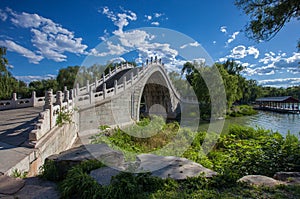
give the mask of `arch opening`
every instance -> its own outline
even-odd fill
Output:
[[[139,119],[141,119],[145,117],[150,117],[154,115],[160,116],[164,118],[166,122],[171,118],[174,113],[173,114],[172,107],[173,107],[171,93],[170,95],[170,90],[166,82],[166,81],[162,75],[159,71],[156,71],[150,76],[145,85],[140,100],[140,110]]]

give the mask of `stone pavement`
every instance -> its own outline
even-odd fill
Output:
[[[53,182],[43,180],[37,177],[27,178],[23,179],[17,178],[13,178],[8,176],[2,175],[0,172],[0,198],[7,199],[13,199],[17,198],[24,199],[58,199],[59,197],[59,193],[57,189],[57,185]]]
[[[0,111],[0,172],[5,174],[10,173],[14,167],[18,165],[19,168],[22,168],[22,164],[24,164],[24,170],[25,168],[26,162],[34,152],[34,150],[28,146],[28,140],[29,132],[33,129],[36,122],[38,118],[39,113],[42,111],[42,107],[31,107],[29,108],[17,109]]]

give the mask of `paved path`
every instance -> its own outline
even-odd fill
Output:
[[[39,112],[42,112],[42,107],[31,107],[29,108],[18,109],[10,110],[0,111],[0,172],[5,173],[15,166],[23,160],[30,154],[32,153],[34,149],[30,148],[27,144],[29,133],[33,128],[38,118]]]

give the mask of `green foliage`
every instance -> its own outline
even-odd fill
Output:
[[[17,178],[26,178],[28,173],[29,172],[23,172],[17,169],[14,169],[11,175],[12,177]]]
[[[109,133],[106,131],[100,133],[92,137],[92,143],[106,143],[115,147],[123,151],[133,152],[138,153],[145,153],[150,152],[154,150],[159,149],[170,142],[170,141],[178,131],[179,127],[178,123],[171,123],[165,124],[163,118],[154,116],[150,122],[150,118],[145,118],[136,125],[131,126],[123,130],[119,128],[112,129]],[[126,133],[130,131],[130,134]]]
[[[61,194],[61,198],[87,198],[85,199],[94,198],[101,198],[102,187],[90,176],[81,169],[77,167],[75,167],[69,171],[67,177],[60,185]]]
[[[237,117],[251,115],[257,114],[258,112],[251,107],[253,106],[244,105],[241,105],[237,106],[233,106],[232,108],[227,114],[232,117]]]
[[[298,171],[300,163],[299,159],[300,145],[300,141],[294,135],[288,134],[285,138],[275,131],[275,133],[262,129],[254,129],[249,127],[233,126],[230,129],[228,134],[221,137],[216,146],[216,149],[208,154],[209,159],[213,162],[214,168],[217,172],[222,173],[229,170],[238,177],[241,177],[245,175],[256,174],[269,176],[273,176],[277,171]]]
[[[13,77],[9,71],[8,70],[9,63],[7,59],[4,57],[6,54],[6,48],[4,47],[0,47],[0,100],[3,99],[5,100],[13,98],[12,97],[12,93],[17,92],[18,92],[20,98],[21,97],[30,97],[31,94],[28,93],[28,89],[23,81],[20,81]]]
[[[243,9],[245,13],[251,17],[251,22],[246,26],[246,31],[249,37],[257,41],[265,40],[269,40],[275,36],[282,28],[288,22],[293,19],[299,20],[300,14],[300,1],[294,0],[283,0],[285,1],[277,0],[258,0],[254,1],[250,0],[236,0],[235,3],[239,8]]]
[[[72,116],[73,112],[69,110],[70,111],[60,111],[57,117],[56,121],[56,125],[61,126],[66,123],[71,123],[72,121]]]
[[[151,176],[150,173],[143,173],[135,174],[122,172],[116,176],[113,177],[107,191],[106,198],[144,198],[150,193],[155,191],[162,187],[164,183],[164,180],[160,179],[161,178]]]
[[[56,79],[42,79],[44,80],[33,81],[29,83],[29,89],[33,91],[36,91],[36,96],[38,97],[45,96],[45,92],[51,89],[52,89],[54,94],[55,93],[58,91],[59,87],[58,82],[57,83]]]
[[[54,181],[58,181],[63,179],[63,177],[64,176],[60,175],[60,172],[56,166],[54,161],[52,160],[47,160],[40,168],[40,173],[39,177],[40,177],[47,180]]]
[[[77,74],[79,70],[80,66],[67,66],[69,67],[60,69],[57,77],[56,80],[58,84],[59,90],[64,90],[64,86],[67,86],[67,89],[71,89],[74,88],[74,84],[76,79]]]
[[[66,177],[59,185],[59,189],[61,193],[61,197],[64,198],[87,198],[85,199],[94,198],[102,198],[102,188],[89,174],[90,171],[105,166],[100,161],[94,160],[88,160],[90,161],[85,161],[80,164],[75,166],[69,170]]]

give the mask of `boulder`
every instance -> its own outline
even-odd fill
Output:
[[[26,199],[37,199],[44,198],[55,199],[59,199],[60,197],[59,193],[57,189],[57,185],[55,183],[43,180],[37,177],[31,177],[33,178],[28,178],[24,179],[25,181],[25,186],[19,191],[15,194],[14,195],[15,198]]]
[[[183,180],[189,177],[196,177],[201,175],[208,178],[215,176],[217,173],[211,170],[206,168],[199,164],[187,159],[173,156],[159,156],[152,154],[143,154],[137,156],[137,161],[133,164],[124,164],[123,168],[128,168],[121,171],[130,171],[134,173],[147,172],[151,172],[151,175],[159,177],[163,179],[170,178],[177,180]],[[99,184],[104,185],[109,185],[112,177],[117,175],[121,172],[116,169],[108,167],[104,167],[91,171],[90,176],[94,178]],[[135,168],[135,170],[131,169]]]
[[[23,188],[25,183],[23,179],[17,178],[15,178],[1,174],[0,175],[0,194],[7,195],[11,195],[17,192],[22,188]]]
[[[266,176],[260,175],[248,175],[239,179],[238,182],[242,182],[246,183],[250,185],[259,186],[264,186],[271,187],[282,184],[286,184],[284,182],[276,180],[272,178]]]
[[[207,168],[206,168],[199,164],[185,158],[183,158],[172,156],[159,156],[152,154],[141,154],[143,155],[138,155],[137,158],[140,162],[138,170],[141,171],[148,171],[152,172],[152,175],[155,176],[165,179],[167,178],[171,178],[177,180],[183,180],[189,177],[196,177],[202,175],[205,177],[209,178],[214,176],[218,174],[217,173]]]
[[[117,175],[121,172],[118,170],[114,169],[110,167],[103,167],[98,169],[97,169],[90,172],[90,176],[94,178],[100,185],[106,186],[110,184],[111,180],[112,177]]]
[[[288,184],[300,184],[300,172],[278,172],[274,175],[274,179],[286,182]]]
[[[124,157],[122,153],[118,151],[112,149],[105,144],[87,144],[64,151],[62,153],[49,156],[45,161],[45,162],[49,161],[53,161],[57,168],[60,174],[61,175],[65,175],[67,172],[71,167],[81,163],[82,162],[88,160],[98,160],[109,166],[116,167],[120,167],[120,165],[123,165],[124,161]]]

